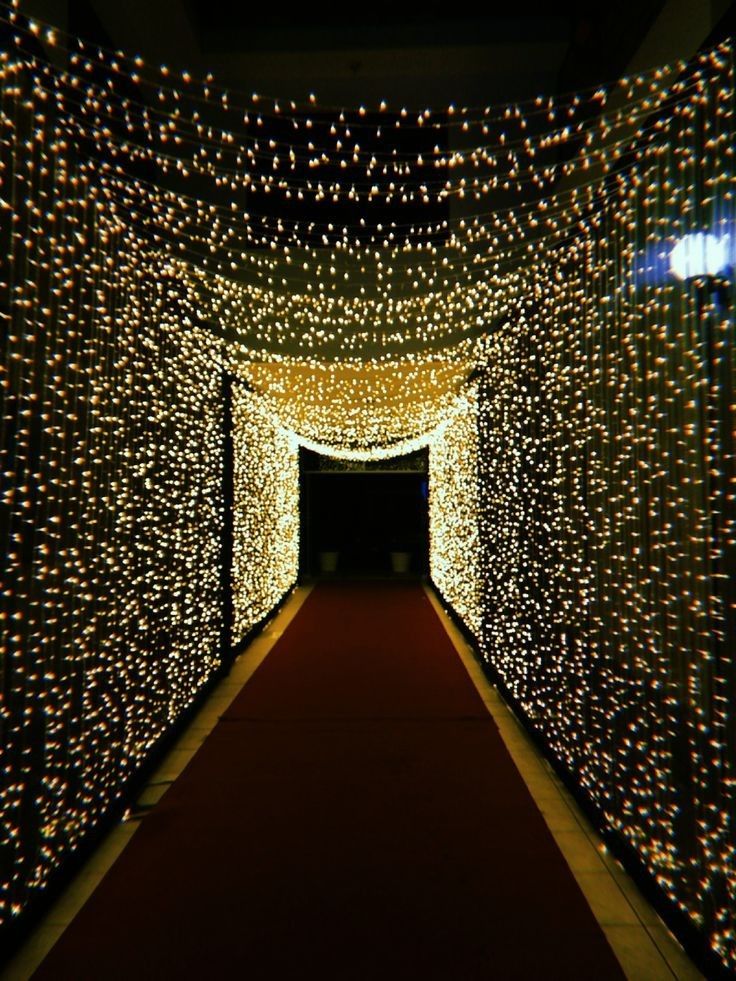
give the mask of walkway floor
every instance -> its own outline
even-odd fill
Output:
[[[480,670],[467,646],[442,612],[434,595],[415,586],[361,585],[298,590],[279,616],[242,656],[146,789],[130,819],[118,827],[3,977],[27,979],[56,942],[36,976],[55,979],[231,977],[410,978],[620,978],[611,947],[629,979],[700,978],[667,930],[609,856]]]

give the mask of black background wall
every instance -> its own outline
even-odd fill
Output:
[[[336,576],[393,575],[391,552],[409,552],[409,573],[416,575],[426,574],[428,566],[428,521],[426,460],[411,460],[412,470],[362,469],[324,469],[315,453],[302,455],[301,484],[301,576],[308,578],[322,574],[320,552],[337,552]]]

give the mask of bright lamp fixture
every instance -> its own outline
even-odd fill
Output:
[[[720,239],[711,233],[698,232],[689,234],[680,239],[672,250],[670,257],[670,269],[675,276],[682,280],[705,276],[715,276],[724,271],[728,264],[728,241],[725,237]]]

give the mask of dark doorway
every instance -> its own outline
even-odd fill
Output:
[[[309,451],[301,451],[301,575],[306,578],[367,576],[384,577],[417,577],[426,574],[428,566],[428,494],[426,454],[422,453],[379,463],[355,464],[332,460]]]

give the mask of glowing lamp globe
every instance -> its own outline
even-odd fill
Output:
[[[670,269],[677,278],[684,280],[707,276],[716,276],[725,270],[728,264],[727,239],[719,239],[711,233],[698,232],[689,234],[680,239],[672,250],[670,257]]]

